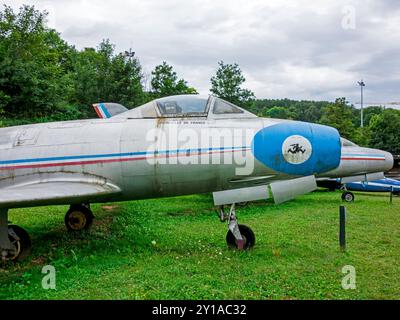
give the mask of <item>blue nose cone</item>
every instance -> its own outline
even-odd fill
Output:
[[[290,121],[266,127],[259,131],[254,137],[252,144],[252,151],[256,159],[268,167],[278,172],[293,175],[307,175],[318,174],[332,170],[338,167],[340,163],[341,153],[341,145],[340,136],[337,130],[331,127],[320,125],[301,122],[288,122]]]

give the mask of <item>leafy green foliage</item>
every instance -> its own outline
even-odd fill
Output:
[[[288,110],[282,107],[273,107],[266,112],[266,116],[271,118],[286,119],[290,119],[291,117],[291,115]]]
[[[152,74],[151,84],[152,88],[152,93],[155,98],[163,97],[172,95],[187,94],[197,94],[197,91],[193,88],[188,86],[186,81],[182,79],[178,79],[177,75],[175,71],[173,71],[173,67],[169,65],[164,61],[161,65],[157,65],[151,74]]]
[[[117,102],[130,107],[134,107],[143,103],[145,99],[142,84],[142,73],[140,64],[138,60],[133,58],[126,58],[122,53],[115,55],[114,50],[114,46],[107,40],[103,40],[97,49],[87,48],[80,52],[74,52],[73,59],[73,75],[75,95],[74,102],[84,108],[95,102]]]
[[[400,154],[400,111],[398,110],[388,109],[383,111],[379,114],[372,116],[370,123],[371,136],[370,143],[371,146],[392,152],[394,154]]]
[[[4,118],[3,124],[16,124],[44,120],[48,121],[76,119],[95,116],[94,112],[90,105],[97,102],[117,102],[129,107],[135,107],[149,100],[152,96],[144,91],[142,70],[138,59],[115,52],[115,46],[108,40],[103,40],[96,49],[88,48],[80,51],[66,43],[55,30],[51,29],[46,26],[47,13],[38,11],[32,6],[22,6],[17,14],[8,6],[4,6],[4,10],[0,12],[0,117]],[[174,82],[174,94],[183,93],[196,93],[196,90],[187,86],[184,80]],[[172,76],[176,75],[171,71]]]
[[[261,116],[267,117],[296,120],[310,122],[317,122],[320,120],[323,110],[331,102],[319,101],[299,101],[287,99],[280,99],[278,100],[274,99],[256,99],[250,109],[252,112],[257,114]],[[271,111],[271,109],[275,109]]]
[[[7,115],[15,115],[27,117],[34,115],[40,116],[54,112],[54,108],[58,108],[62,102],[68,98],[68,78],[67,71],[70,66],[67,54],[69,49],[67,44],[61,39],[56,31],[45,27],[46,12],[40,12],[29,6],[23,6],[16,15],[10,7],[6,6],[0,14],[0,105]]]
[[[368,127],[373,116],[376,115],[380,115],[383,113],[384,109],[383,107],[377,106],[372,106],[370,107],[364,108],[363,115],[364,113],[364,125]],[[360,119],[360,114],[358,114],[358,119]]]
[[[241,86],[245,81],[245,79],[240,68],[237,63],[231,64],[226,64],[222,61],[218,63],[219,67],[215,75],[211,79],[211,84],[212,86],[210,90],[213,94],[232,103],[245,108],[249,109],[253,102],[255,97],[253,92],[248,89],[241,88]]]
[[[347,104],[345,98],[338,98],[335,103],[327,106],[324,110],[321,118],[320,123],[337,128],[341,135],[346,138],[351,139],[355,134],[355,127],[352,121],[352,109]]]

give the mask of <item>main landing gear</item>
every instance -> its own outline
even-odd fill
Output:
[[[10,261],[20,261],[29,256],[31,249],[31,240],[29,234],[22,228],[16,225],[9,225],[8,218],[8,209],[0,209],[0,258],[3,262]],[[68,230],[76,232],[89,229],[92,224],[94,217],[89,205],[81,204],[83,205],[71,205],[65,216],[65,224]]]
[[[31,240],[28,233],[22,228],[18,226],[8,224],[8,209],[0,209],[0,253],[2,262],[17,260],[20,261],[29,256],[31,249]]]
[[[78,231],[87,230],[91,227],[94,217],[93,213],[90,209],[90,205],[80,204],[82,205],[71,205],[65,216],[65,224],[68,230],[74,232]]]
[[[238,224],[236,216],[235,207],[235,203],[233,203],[230,208],[229,214],[226,214],[222,205],[220,208],[220,218],[221,222],[228,221],[228,232],[226,238],[227,243],[228,247],[233,248],[240,250],[246,250],[252,248],[255,244],[255,235],[253,231],[247,226]]]

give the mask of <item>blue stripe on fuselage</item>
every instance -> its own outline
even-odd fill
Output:
[[[14,164],[36,162],[58,161],[67,160],[74,160],[91,159],[119,157],[139,156],[143,156],[159,154],[170,154],[183,153],[202,152],[213,151],[236,150],[246,149],[249,147],[219,147],[217,148],[208,148],[186,149],[169,150],[157,151],[144,151],[140,152],[118,153],[90,155],[65,156],[57,157],[34,158],[30,159],[26,159],[6,160],[0,161],[0,165],[3,164]]]

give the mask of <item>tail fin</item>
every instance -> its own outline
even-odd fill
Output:
[[[129,110],[128,109],[120,104],[114,103],[96,103],[98,104],[93,104],[93,107],[99,117],[104,119],[106,118],[110,118],[118,114],[119,114]]]

